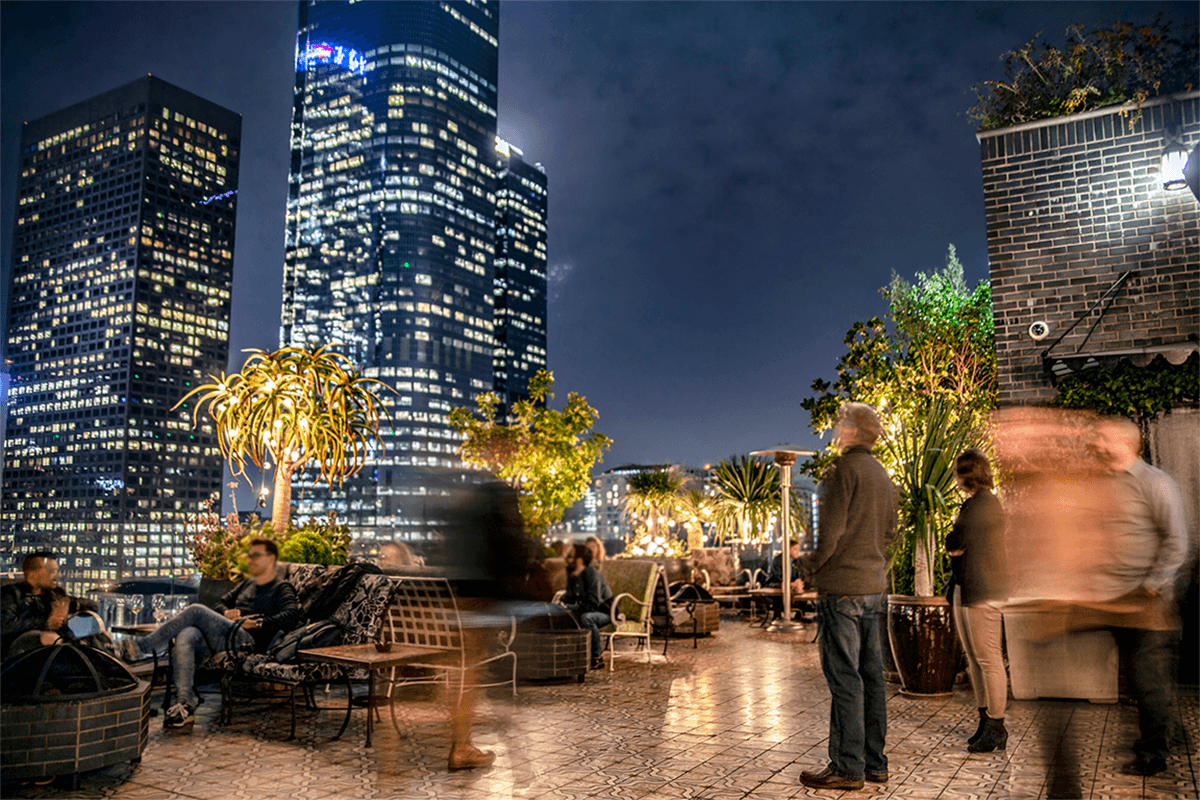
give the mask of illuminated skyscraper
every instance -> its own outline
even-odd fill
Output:
[[[547,323],[546,271],[547,267],[547,178],[542,164],[526,164],[521,150],[498,137],[495,150],[500,154],[497,197],[495,281],[495,348],[494,369],[495,391],[506,407],[527,396],[528,380],[546,365]]]
[[[336,344],[369,375],[390,384],[398,393],[385,396],[395,420],[372,464],[334,491],[316,483],[309,472],[294,489],[299,516],[335,510],[361,535],[408,538],[423,528],[430,471],[458,466],[457,440],[446,419],[450,409],[493,387],[495,243],[497,193],[496,114],[498,3],[479,0],[460,2],[353,3],[315,0],[300,3],[281,329],[281,344]]]
[[[7,351],[11,380],[4,454],[3,517],[0,545],[8,556],[43,547],[60,552],[65,579],[75,588],[132,575],[166,574],[192,568],[184,547],[185,517],[221,487],[223,463],[212,428],[193,430],[190,409],[169,410],[199,380],[226,368],[241,116],[160,80],[149,76],[24,125],[21,144]]]

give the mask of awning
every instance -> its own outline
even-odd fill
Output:
[[[1096,368],[1110,368],[1123,361],[1128,361],[1138,367],[1145,367],[1160,355],[1173,365],[1183,364],[1192,354],[1200,351],[1200,343],[1194,338],[1180,342],[1139,348],[1112,349],[1086,353],[1076,353],[1065,355],[1055,355],[1043,354],[1043,368],[1054,382],[1074,373]]]

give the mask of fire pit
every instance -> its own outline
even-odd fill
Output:
[[[588,656],[589,632],[581,628],[567,610],[557,605],[546,603],[545,613],[529,617],[520,623],[512,648],[516,654],[518,677],[524,680],[559,680],[574,678],[582,684],[589,667]]]
[[[150,683],[136,679],[120,661],[97,649],[75,644],[59,644],[38,648],[8,661],[0,674],[3,696],[0,712],[0,778],[7,781],[75,774],[124,762],[138,762],[148,737]]]

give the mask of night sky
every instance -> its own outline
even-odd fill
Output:
[[[615,441],[600,470],[626,463],[680,462],[695,466],[781,442],[817,446],[800,403],[815,377],[831,379],[850,324],[887,311],[879,291],[894,270],[907,278],[943,265],[948,244],[956,245],[971,285],[988,275],[978,146],[966,111],[973,103],[972,84],[1001,75],[1001,55],[1041,32],[1060,42],[1068,24],[1152,20],[1160,10],[1179,24],[1197,20],[1197,3],[859,3],[507,2],[500,7],[499,133],[545,166],[549,177],[549,358],[562,404],[571,390],[583,394],[600,411],[599,429]],[[2,6],[2,258],[9,274],[20,124],[150,73],[244,115],[231,337],[231,366],[241,366],[243,348],[277,348],[296,13],[294,2],[75,3],[27,2]]]

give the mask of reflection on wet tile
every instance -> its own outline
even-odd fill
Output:
[[[395,703],[395,724],[386,710],[374,730],[374,748],[365,748],[365,715],[357,710],[345,735],[332,742],[341,714],[301,712],[295,741],[287,741],[288,713],[285,705],[235,709],[233,725],[218,725],[218,696],[201,706],[191,735],[162,731],[156,718],[142,762],[84,775],[77,792],[64,780],[48,785],[4,784],[0,796],[22,798],[178,798],[182,800],[324,800],[328,798],[444,798],[454,800],[625,800],[706,800],[820,798],[1018,800],[1073,795],[1086,798],[1197,798],[1194,759],[1173,757],[1166,772],[1147,780],[1119,774],[1138,729],[1135,707],[1064,702],[1012,702],[1005,720],[1011,735],[1006,752],[968,755],[964,743],[977,721],[973,698],[963,686],[951,698],[926,700],[900,696],[894,686],[889,701],[889,782],[848,793],[809,790],[800,784],[800,772],[826,766],[829,698],[819,666],[817,648],[806,641],[761,632],[727,616],[719,632],[695,649],[671,647],[667,664],[623,660],[614,674],[590,675],[585,684],[522,686],[517,701],[500,694],[482,701],[474,732],[477,744],[497,752],[496,765],[477,772],[447,773],[445,760],[449,742],[445,704],[425,695]],[[1200,729],[1200,703],[1194,698],[1181,698],[1182,753],[1194,751]],[[333,707],[344,700],[335,693],[317,699]]]

